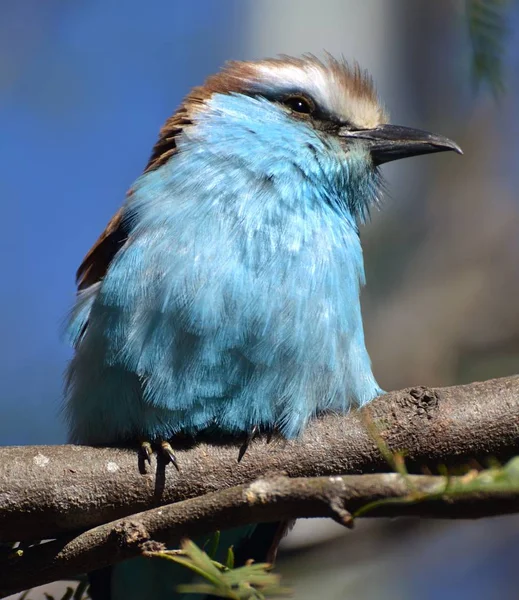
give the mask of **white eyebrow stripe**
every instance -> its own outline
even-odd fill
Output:
[[[259,81],[267,88],[281,92],[284,90],[291,91],[295,89],[308,93],[325,110],[342,121],[347,121],[361,128],[373,128],[385,122],[387,118],[383,109],[371,96],[359,94],[352,86],[347,86],[344,80],[336,77],[333,71],[315,62],[308,62],[302,66],[286,63],[266,64],[257,63],[256,70]]]

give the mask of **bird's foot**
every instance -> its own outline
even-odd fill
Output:
[[[170,443],[166,441],[160,441],[159,445],[160,451],[167,461],[172,463],[179,472],[180,470],[179,465]],[[147,440],[143,440],[140,444],[140,451],[142,458],[146,462],[151,465],[151,458],[153,454],[153,448],[151,443]]]
[[[174,465],[176,469],[180,472],[180,468],[175,455],[171,446],[169,442],[165,441],[161,441],[160,444],[161,450],[163,454],[168,460],[170,462]]]
[[[247,435],[245,440],[240,448],[238,456],[238,462],[242,462],[241,461],[248,449],[251,442],[259,431],[258,425],[254,425]]]
[[[150,442],[148,441],[141,441],[140,448],[140,452],[144,461],[151,465],[151,457],[153,454],[153,450]]]

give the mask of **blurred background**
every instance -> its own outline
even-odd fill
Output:
[[[469,25],[475,25],[462,0],[427,0],[152,0],[84,0],[80,3],[61,0],[2,0],[0,7],[0,193],[3,221],[0,249],[3,283],[0,298],[0,443],[4,445],[65,442],[64,427],[59,414],[63,370],[72,352],[60,339],[60,326],[74,298],[74,273],[80,261],[124,199],[125,192],[143,168],[162,122],[174,111],[185,93],[228,59],[251,59],[283,53],[328,52],[357,60],[372,73],[394,123],[432,130],[456,140],[466,152],[463,158],[448,154],[408,160],[384,167],[388,191],[383,208],[362,231],[368,284],[362,300],[368,346],[379,383],[387,390],[418,384],[442,386],[519,372],[519,18],[518,2],[497,0],[493,3],[505,12],[504,28],[496,28],[497,47],[483,48],[490,63],[474,54]],[[278,568],[297,599],[414,600],[519,599],[519,517],[510,517],[463,523],[404,520],[363,522],[351,533],[325,521],[299,522],[280,553]],[[491,57],[502,52],[502,77],[507,89],[496,99],[488,82],[474,87],[474,67],[492,72],[495,91],[499,66]],[[43,592],[33,591],[29,598],[43,598]]]

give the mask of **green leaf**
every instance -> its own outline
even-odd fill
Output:
[[[234,553],[232,547],[228,549],[226,565],[216,562],[190,540],[184,540],[181,545],[181,550],[164,551],[147,553],[148,556],[168,559],[189,569],[207,581],[190,584],[186,584],[176,587],[179,593],[211,595],[232,600],[265,600],[269,598],[290,595],[290,589],[279,586],[280,576],[270,572],[272,565],[260,563],[256,564],[252,563],[238,568],[232,568],[234,561]]]
[[[220,531],[218,530],[213,534],[211,542],[211,546],[208,552],[206,553],[212,558],[210,559],[215,559],[218,549],[220,541]],[[204,549],[205,551],[205,546]]]
[[[229,569],[233,569],[234,567],[235,561],[235,557],[234,553],[233,546],[231,546],[228,548],[225,565]]]
[[[496,97],[501,95],[505,89],[503,78],[503,60],[505,44],[509,31],[507,24],[507,15],[511,0],[466,0],[466,10],[470,40],[472,47],[472,76],[475,84],[486,83]]]
[[[378,507],[390,504],[413,504],[425,501],[437,500],[446,501],[450,498],[458,497],[467,494],[477,492],[504,493],[519,492],[519,456],[513,458],[503,466],[496,466],[480,471],[474,470],[470,471],[463,476],[454,477],[446,476],[439,478],[438,483],[427,493],[418,491],[409,486],[409,492],[402,497],[382,499],[368,503],[360,508],[353,515],[354,519],[361,516]]]

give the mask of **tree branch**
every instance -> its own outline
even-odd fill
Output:
[[[299,441],[265,443],[264,439],[254,440],[241,463],[237,462],[239,444],[215,444],[202,443],[176,451],[181,473],[157,460],[143,473],[135,450],[73,446],[0,447],[0,540],[31,540],[53,537],[89,528],[159,505],[172,503],[253,481],[269,473],[284,473],[292,477],[308,477],[389,470],[367,425],[376,426],[381,437],[392,451],[405,450],[409,470],[417,472],[424,466],[434,468],[440,464],[452,466],[475,460],[483,462],[490,456],[503,460],[519,453],[519,375],[462,386],[432,389],[421,387],[392,392],[377,399],[360,411],[354,411],[345,416],[329,415],[313,421]]]
[[[15,554],[6,560],[0,561],[0,572],[4,573],[0,585],[0,597],[82,572],[95,570],[145,552],[162,549],[160,542],[170,545],[176,544],[189,532],[190,537],[207,534],[223,526],[227,528],[251,523],[310,517],[331,517],[343,525],[352,526],[351,514],[371,503],[376,503],[361,516],[386,517],[410,515],[444,518],[473,518],[519,511],[519,486],[514,471],[511,479],[503,484],[503,469],[495,479],[489,474],[483,482],[471,476],[451,478],[446,486],[446,477],[417,475],[405,477],[395,473],[291,479],[283,476],[274,476],[144,512],[100,526],[74,537],[28,548],[19,556]]]

